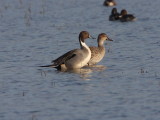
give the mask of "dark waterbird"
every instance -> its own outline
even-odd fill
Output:
[[[105,6],[115,6],[116,4],[117,3],[113,0],[105,0],[103,4]]]
[[[136,19],[136,17],[131,14],[128,14],[127,10],[124,9],[121,11],[120,20],[122,22],[135,21]]]
[[[113,8],[111,12],[111,16],[110,14],[109,19],[111,21],[116,21],[120,19],[120,14],[117,12],[117,8]]]

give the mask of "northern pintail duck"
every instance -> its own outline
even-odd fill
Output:
[[[54,64],[43,66],[39,66],[42,67],[53,67],[58,69],[59,70],[65,71],[65,70],[81,68],[88,63],[91,57],[91,52],[89,48],[86,44],[85,41],[87,38],[91,38],[91,37],[87,31],[82,31],[81,33],[80,31],[79,37],[80,49],[75,49],[68,52],[64,54],[51,62]]]
[[[105,54],[105,52],[104,41],[108,40],[109,41],[114,41],[108,37],[105,33],[101,33],[100,35],[99,33],[97,40],[98,46],[97,47],[93,46],[89,47],[91,51],[91,58],[89,62],[88,63],[89,66],[92,65],[96,64],[102,60]]]
[[[109,19],[111,21],[113,21],[119,20],[120,15],[117,11],[117,8],[113,8],[111,12],[111,16],[110,14]]]
[[[135,18],[132,14],[128,14],[127,10],[123,9],[121,12],[120,19],[121,22],[125,22],[132,21],[136,20],[136,16]]]
[[[115,6],[116,4],[117,3],[113,0],[105,0],[103,4],[105,6]]]

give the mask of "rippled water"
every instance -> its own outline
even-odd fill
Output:
[[[160,33],[160,27],[159,23],[160,19],[159,8],[160,0],[151,1],[141,0],[117,0],[117,6],[118,11],[124,8],[137,17],[137,21],[125,23],[107,21],[112,8],[103,7],[103,0],[54,0],[17,0],[13,1],[7,0],[1,0],[0,3],[0,120],[98,120],[159,120],[160,118]],[[103,32],[109,34],[107,35],[115,41],[107,43],[106,48],[107,52],[105,57],[96,67],[88,68],[70,72],[61,72],[51,68],[45,68],[43,69],[36,66],[49,64],[51,60],[56,58],[67,51],[79,47],[78,40],[78,33],[83,30],[88,30],[92,36],[97,37],[98,34]],[[87,45],[96,45],[96,41],[92,40],[87,40]]]

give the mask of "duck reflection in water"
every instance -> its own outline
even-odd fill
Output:
[[[106,69],[107,69],[107,67],[102,65],[91,65],[93,66],[85,67],[79,69],[65,70],[66,71],[63,70],[54,70],[55,73],[55,71],[59,74],[60,73],[67,73],[72,74],[72,73],[80,75],[80,79],[81,78],[84,80],[91,80],[92,76],[93,71],[94,72],[98,72],[103,71]],[[38,69],[41,71],[41,76],[46,77],[49,73],[53,73],[53,70],[42,71],[44,70],[40,69]]]

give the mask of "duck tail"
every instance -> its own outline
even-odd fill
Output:
[[[41,67],[50,67],[55,68],[57,66],[51,65],[45,65],[43,66],[38,66]]]

